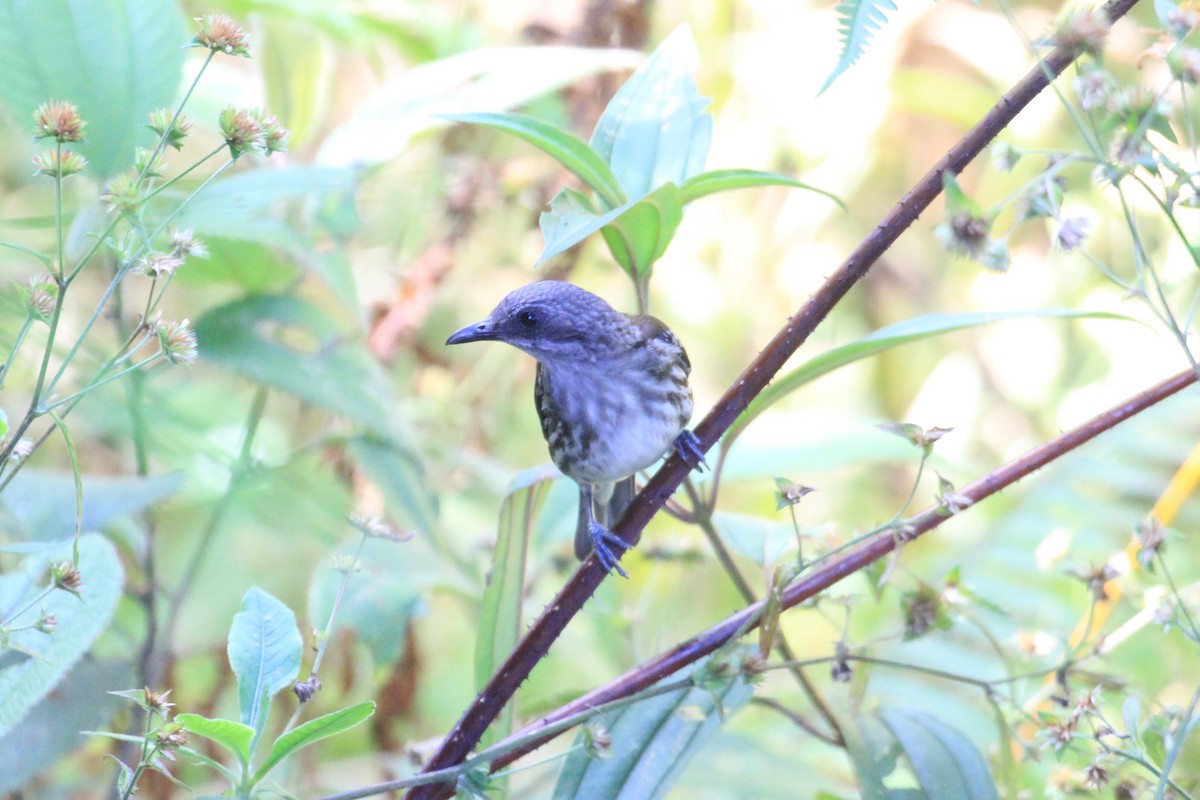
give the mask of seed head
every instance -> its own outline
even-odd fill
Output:
[[[87,167],[87,161],[83,156],[70,150],[60,150],[56,148],[47,150],[34,157],[33,162],[36,168],[35,174],[40,174],[62,178],[82,172]]]
[[[1096,57],[1102,52],[1105,40],[1109,30],[1109,19],[1101,9],[1085,9],[1074,12],[1067,18],[1053,35],[1052,40],[1055,46],[1063,49],[1074,56],[1085,53]]]
[[[83,584],[83,578],[78,569],[69,561],[63,561],[52,564],[50,568],[52,581],[55,587],[69,592],[80,597],[80,590]]]
[[[143,199],[140,185],[136,174],[126,171],[112,180],[100,198],[110,212],[123,215],[132,213],[139,207]]]
[[[42,274],[29,279],[27,286],[27,300],[30,311],[36,316],[44,321],[48,320],[57,306],[58,287],[49,274]]]
[[[175,118],[173,111],[164,108],[151,112],[149,116],[150,122],[147,127],[160,136],[166,135],[166,144],[179,151],[190,132],[192,125],[182,114]]]
[[[228,54],[249,57],[249,37],[245,30],[238,25],[228,16],[219,14],[210,14],[196,20],[199,24],[198,32],[191,41],[190,45]]]
[[[189,320],[185,319],[181,321],[155,321],[154,327],[158,336],[161,350],[163,354],[171,363],[189,365],[195,362],[198,355],[198,346],[194,331],[190,328]]]
[[[61,143],[83,141],[83,132],[86,124],[81,118],[75,105],[65,101],[52,101],[40,105],[34,114],[35,122],[34,139],[52,138]]]

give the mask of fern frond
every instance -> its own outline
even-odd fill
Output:
[[[893,0],[844,0],[836,8],[840,21],[840,33],[842,41],[842,51],[839,60],[823,84],[818,94],[822,93],[863,54],[874,33],[878,31],[887,20],[886,12],[897,10]]]

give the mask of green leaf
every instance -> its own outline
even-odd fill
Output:
[[[611,742],[611,752],[608,758],[592,758],[584,747],[576,747],[568,757],[559,776],[553,795],[554,800],[573,798],[636,798],[640,800],[653,800],[666,794],[689,761],[727,718],[747,703],[755,690],[740,673],[703,688],[684,688],[640,701],[602,718]],[[705,659],[693,667],[669,677],[665,682],[672,682],[689,675],[700,678],[712,659]],[[747,654],[755,648],[745,648]]]
[[[374,714],[375,703],[367,701],[312,719],[280,737],[273,745],[267,759],[255,774],[251,783],[256,784],[282,760],[292,753],[323,739],[343,732],[361,723]]]
[[[994,800],[997,796],[994,782],[986,761],[971,741],[958,731],[927,712],[912,709],[884,708],[875,713],[895,737],[910,763],[927,800]]]
[[[699,95],[691,74],[697,61],[696,49],[689,26],[683,25],[676,29],[628,80],[610,101],[597,124],[590,141],[591,148],[608,164],[627,198],[642,198],[668,181],[678,186],[702,171],[711,141],[713,120],[705,110],[709,100]]]
[[[81,746],[80,731],[98,728],[106,725],[121,705],[120,701],[103,690],[109,687],[131,685],[135,678],[132,662],[111,662],[86,659],[75,666],[45,699],[36,705],[6,736],[6,740],[21,745],[10,747],[0,747],[0,793],[14,792],[33,777]]]
[[[601,229],[602,234],[614,258],[635,281],[648,279],[655,261],[662,256],[682,220],[683,207],[678,187],[671,183],[666,183],[656,189],[649,195],[633,204],[614,220]]]
[[[747,169],[725,169],[707,171],[691,177],[680,186],[681,202],[686,205],[702,197],[719,192],[737,189],[767,186],[783,186],[802,189],[820,194],[832,200],[845,212],[845,204],[833,194],[780,174]]]
[[[144,124],[150,111],[171,104],[181,82],[186,31],[178,4],[170,0],[0,0],[0,95],[11,117],[30,127],[34,110],[44,102],[63,99],[77,105],[86,124],[84,143],[66,145],[89,159],[88,173],[99,181],[110,177],[132,163],[135,147],[153,142]]]
[[[184,206],[176,221],[177,227],[190,228],[201,235],[240,242],[250,242],[282,250],[328,286],[343,308],[357,312],[359,301],[350,263],[340,249],[325,252],[317,246],[312,230],[328,228],[331,215],[338,215],[338,209],[353,205],[362,174],[360,169],[321,167],[289,167],[280,169],[258,169],[221,180],[206,188]],[[351,215],[351,229],[357,227],[357,217]]]
[[[622,204],[626,201],[620,185],[604,160],[584,142],[571,134],[535,118],[517,114],[482,113],[446,114],[447,119],[457,122],[487,126],[513,134],[541,149],[582,180],[599,195],[606,207],[610,209]]]
[[[29,628],[12,632],[9,641],[12,651],[6,652],[0,670],[0,739],[5,738],[23,718],[59,684],[102,632],[107,629],[121,595],[123,571],[115,549],[107,539],[97,534],[88,534],[80,538],[78,568],[83,578],[79,598],[65,591],[54,591],[12,618],[4,620],[11,629],[34,625],[43,613],[57,616],[57,628],[48,634]],[[18,569],[0,575],[0,608],[15,610],[43,592],[48,562],[70,559],[72,550],[70,542],[26,559]],[[12,652],[33,654],[27,657],[13,656]]]
[[[562,188],[551,201],[549,209],[540,215],[539,223],[545,242],[543,251],[534,264],[538,266],[582,241],[625,212],[633,203],[628,203],[603,213],[596,209],[590,198],[578,191],[570,188]]]
[[[358,333],[341,330],[324,310],[300,298],[277,295],[250,296],[208,312],[195,326],[201,357],[256,382],[279,389],[338,414],[382,437],[389,438],[392,409],[388,384],[377,363],[365,349]]]
[[[383,491],[390,502],[398,505],[406,511],[419,531],[430,533],[436,528],[437,499],[425,480],[424,467],[417,454],[395,439],[383,439],[372,436],[355,437],[347,442],[347,452]]]
[[[516,478],[501,506],[496,541],[489,575],[482,599],[474,662],[476,688],[482,688],[512,651],[522,631],[522,609],[525,593],[526,566],[530,541],[537,512],[547,493],[556,471],[544,467],[526,471]],[[485,747],[512,731],[514,705],[509,704],[489,729],[481,745]]]
[[[255,735],[255,728],[237,721],[218,718],[209,718],[193,713],[177,714],[174,721],[182,725],[188,731],[217,743],[226,748],[236,756],[243,767],[249,763],[252,752],[251,748]]]
[[[72,473],[25,469],[15,476],[11,485],[0,497],[0,503],[9,515],[9,533],[24,541],[60,541],[73,537],[76,523],[75,481]],[[174,494],[184,484],[181,472],[148,477],[121,477],[94,475],[82,475],[84,501],[81,528],[86,531],[94,531],[104,527],[117,518],[143,510]]]
[[[1130,318],[1110,313],[1081,311],[1073,309],[1047,309],[1043,310],[1003,312],[970,312],[954,314],[931,314],[913,318],[881,328],[854,342],[823,353],[777,379],[754,399],[729,429],[724,438],[725,445],[729,446],[759,414],[791,392],[836,369],[894,347],[954,331],[1011,319],[1028,318],[1081,318],[1126,320]]]
[[[845,739],[846,751],[851,763],[858,789],[863,800],[889,800],[889,792],[882,781],[892,771],[894,764],[886,752],[890,743],[882,734],[886,734],[876,720],[855,714],[852,719],[844,720],[841,729]]]
[[[795,532],[791,523],[778,523],[762,517],[726,512],[718,512],[714,515],[713,522],[730,548],[763,567],[768,567],[777,562],[780,557],[795,545]]]
[[[478,48],[403,70],[358,104],[349,119],[324,138],[316,160],[327,165],[374,164],[390,160],[405,152],[415,136],[445,126],[447,115],[508,110],[563,87],[574,81],[601,71],[632,68],[643,60],[641,52],[611,48],[538,46],[524,47],[492,47]]]
[[[835,9],[840,19],[840,31],[842,43],[842,51],[838,61],[820,89],[819,94],[828,89],[837,78],[856,62],[865,50],[871,38],[881,27],[886,20],[886,12],[896,10],[896,4],[890,0],[844,0]]]
[[[266,720],[271,696],[291,684],[299,671],[302,643],[293,612],[278,600],[258,587],[251,587],[243,598],[241,609],[234,617],[229,634],[227,650],[230,665],[237,679],[241,721],[260,733]]]

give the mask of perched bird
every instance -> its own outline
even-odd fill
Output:
[[[535,403],[551,458],[560,471],[580,485],[580,511],[575,540],[576,555],[582,560],[593,549],[606,570],[626,574],[617,562],[627,545],[608,529],[632,498],[632,476],[659,459],[673,446],[693,469],[704,461],[697,438],[686,427],[694,408],[688,378],[691,366],[683,347],[665,324],[653,317],[619,313],[601,298],[570,283],[548,280],[522,287],[505,296],[487,318],[451,334],[446,345],[495,340],[515,346],[537,359]]]

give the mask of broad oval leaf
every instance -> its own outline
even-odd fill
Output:
[[[178,4],[169,0],[0,0],[0,95],[14,119],[32,125],[32,112],[45,101],[66,100],[77,105],[86,124],[85,142],[66,146],[83,154],[89,161],[88,173],[104,181],[134,162],[135,147],[154,141],[146,123],[149,112],[172,103],[180,86],[187,34]]]
[[[257,783],[281,761],[292,753],[323,739],[343,732],[361,723],[374,714],[375,703],[367,701],[310,720],[282,736],[273,744],[269,756],[253,777],[252,782]]]
[[[551,258],[560,254],[602,228],[630,208],[634,203],[628,203],[603,213],[599,212],[587,196],[572,188],[563,188],[552,199],[549,210],[540,214],[539,223],[546,245],[534,266],[539,266]]]
[[[602,158],[585,143],[571,134],[535,118],[519,114],[479,113],[445,115],[445,118],[457,122],[487,126],[513,134],[537,147],[560,163],[566,169],[576,175],[598,194],[609,209],[621,205],[625,200],[619,183]]]
[[[567,758],[554,790],[553,800],[608,798],[623,800],[652,800],[663,796],[671,787],[687,763],[716,731],[725,719],[749,701],[755,688],[739,674],[715,684],[709,683],[703,688],[684,688],[636,702],[604,718],[612,744],[610,757],[602,759],[591,758],[584,747],[576,747]],[[689,675],[699,675],[711,659],[706,659],[666,680],[670,682]]]
[[[261,384],[277,388],[338,414],[378,435],[388,438],[391,412],[390,390],[377,362],[367,352],[358,333],[338,328],[327,312],[300,298],[282,295],[259,295],[242,299],[208,312],[195,326],[201,357]]]
[[[121,595],[123,572],[116,550],[106,538],[98,534],[87,534],[80,538],[78,568],[83,578],[79,598],[65,591],[53,591],[5,623],[13,629],[0,673],[0,739],[6,736],[20,720],[58,684],[108,626]],[[69,543],[27,558],[19,568],[0,576],[0,617],[7,617],[39,594],[44,586],[48,563],[71,558],[72,548]],[[43,612],[57,616],[58,627],[50,634],[42,633],[32,627]]]
[[[251,755],[251,745],[255,735],[255,729],[248,725],[236,721],[219,718],[209,718],[193,713],[183,713],[177,715],[174,720],[190,732],[208,739],[224,747],[234,754],[242,765],[248,765]]]
[[[994,781],[986,761],[971,741],[958,731],[927,712],[893,707],[881,709],[876,715],[895,737],[912,767],[927,800],[995,800],[997,796]]]
[[[916,317],[881,328],[854,342],[830,350],[812,359],[774,381],[754,399],[731,426],[723,438],[724,446],[729,446],[759,414],[791,392],[825,374],[843,366],[868,357],[893,347],[949,332],[1006,320],[1024,318],[1078,318],[1130,320],[1125,316],[1103,312],[1093,312],[1070,309],[1046,309],[1042,310],[1002,312],[973,312],[954,314],[933,314]]]
[[[258,587],[251,587],[243,598],[241,609],[234,617],[229,634],[227,650],[230,665],[237,679],[241,722],[260,733],[265,722],[271,696],[289,685],[295,678],[299,670],[302,645],[294,614],[286,605]]]
[[[590,145],[609,166],[628,198],[641,198],[668,181],[678,185],[702,171],[711,142],[712,118],[705,110],[708,100],[700,95],[691,76],[698,59],[689,26],[683,24],[668,36],[649,58],[629,79],[609,102],[592,135]]]

